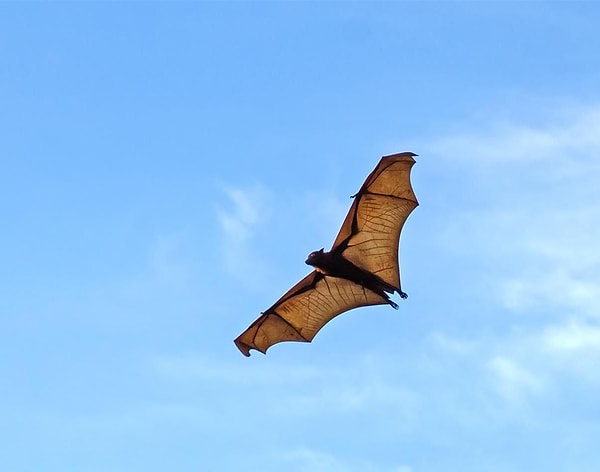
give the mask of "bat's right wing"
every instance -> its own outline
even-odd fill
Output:
[[[348,260],[362,269],[377,276],[396,291],[401,293],[399,271],[398,254],[400,233],[408,216],[418,204],[410,182],[410,171],[415,162],[413,153],[407,152],[383,157],[368,177],[356,195],[332,248],[332,252],[339,252]]]
[[[372,305],[387,304],[387,300],[380,295],[348,280],[329,276],[313,271],[294,286],[271,307],[267,310],[234,341],[236,345],[245,356],[250,356],[250,349],[255,349],[263,353],[274,344],[285,341],[291,341],[310,342],[316,334],[325,324],[336,316],[353,308]]]

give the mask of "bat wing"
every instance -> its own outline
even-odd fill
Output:
[[[236,345],[245,356],[250,356],[250,349],[255,349],[263,353],[274,344],[285,341],[291,341],[310,342],[321,328],[337,315],[356,307],[383,304],[389,303],[384,297],[362,286],[342,278],[333,277],[313,271],[294,286],[276,302],[273,306],[268,309],[234,341]]]
[[[378,165],[367,178],[359,191],[354,197],[353,203],[335,240],[331,251],[336,252],[360,268],[375,275],[396,291],[401,293],[398,254],[400,233],[408,215],[419,205],[410,183],[410,171],[415,162],[413,153],[407,152],[382,157]]]

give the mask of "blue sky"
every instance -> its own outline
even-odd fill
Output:
[[[600,65],[600,5],[594,2],[310,3],[4,3],[0,4],[0,287],[0,357],[0,454],[5,471],[143,472],[252,470],[301,472],[596,471],[600,468],[600,275]],[[381,155],[402,151],[418,152],[412,183],[421,204],[406,223],[401,242],[402,281],[409,296],[397,312],[383,306],[358,309],[334,320],[309,344],[284,343],[246,359],[231,341],[309,269],[302,263],[309,251],[330,245],[354,194]]]

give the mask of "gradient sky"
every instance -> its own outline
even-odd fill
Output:
[[[597,472],[600,468],[600,88],[600,4],[594,2],[310,3],[66,3],[0,3],[0,359],[0,454],[3,470],[14,472],[176,472],[248,470],[302,472],[496,472],[533,471]],[[245,359],[231,341],[309,269],[303,262],[310,250],[329,247],[357,189],[382,155],[402,151],[418,152],[412,183],[421,204],[408,220],[401,241],[402,287],[410,296],[397,311],[384,306],[361,308],[333,320],[310,344],[284,343]]]

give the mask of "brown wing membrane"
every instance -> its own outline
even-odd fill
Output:
[[[413,153],[401,153],[383,157],[355,196],[354,201],[331,250],[340,253],[351,262],[363,269],[376,275],[400,293],[400,283],[398,253],[400,232],[408,216],[418,204],[410,182],[410,171],[415,162]]]
[[[244,355],[249,356],[252,348],[264,353],[271,345],[285,341],[297,341],[310,342],[321,328],[335,316],[356,307],[390,303],[384,291],[398,291],[403,297],[400,286],[398,255],[400,232],[408,216],[418,204],[410,183],[410,171],[415,162],[413,153],[401,153],[383,157],[358,192],[330,252],[323,255],[330,264],[321,266],[322,272],[313,271],[293,287],[236,339],[235,343]],[[348,278],[335,277],[321,273],[328,271]],[[371,274],[380,278],[378,282]]]
[[[234,341],[236,345],[245,356],[250,356],[250,349],[255,349],[263,353],[274,344],[285,341],[295,341],[310,342],[321,328],[334,317],[353,308],[371,305],[386,304],[387,300],[380,295],[348,280],[324,275],[318,272],[313,271],[293,287],[283,296]]]

